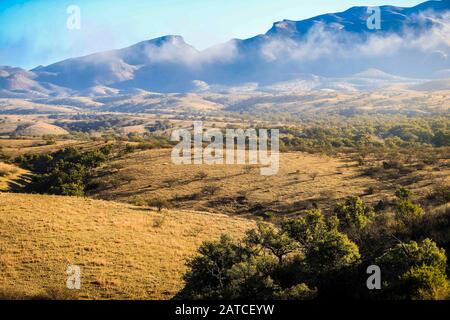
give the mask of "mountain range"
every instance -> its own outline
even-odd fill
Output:
[[[120,93],[159,92],[163,93],[176,92],[182,93],[251,88],[261,90],[306,90],[317,89],[340,90],[356,90],[376,88],[388,85],[404,84],[419,88],[434,88],[433,84],[438,82],[438,87],[448,88],[450,75],[450,0],[427,1],[412,8],[388,6],[380,7],[381,18],[380,29],[368,29],[367,21],[372,14],[367,7],[353,7],[343,12],[323,15],[300,21],[285,20],[275,23],[267,33],[243,40],[237,39],[200,51],[185,42],[181,36],[170,35],[138,43],[129,47],[66,60],[28,70],[6,66],[0,67],[0,98],[24,98],[74,96],[106,96]]]

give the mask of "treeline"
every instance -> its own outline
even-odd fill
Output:
[[[106,161],[112,152],[112,145],[106,145],[102,147],[94,150],[84,151],[80,149],[71,147],[67,148],[48,154],[40,154],[22,155],[16,158],[15,162],[23,168],[29,170],[33,173],[30,181],[26,186],[24,191],[36,193],[75,196],[83,196],[88,186],[89,177],[94,169]]]
[[[351,197],[338,204],[331,215],[326,216],[318,209],[306,211],[300,217],[287,219],[276,226],[259,222],[257,228],[248,232],[243,240],[236,241],[224,235],[218,242],[204,242],[198,250],[198,255],[187,262],[188,270],[184,277],[186,285],[175,298],[182,299],[296,299],[449,299],[449,284],[447,276],[448,263],[445,250],[449,251],[450,237],[450,211],[426,215],[420,206],[414,203],[408,190],[398,189],[394,211],[378,214],[358,197]],[[367,267],[377,265],[381,271],[382,290],[369,290],[367,286]]]
[[[55,125],[62,127],[68,131],[75,132],[81,132],[88,133],[92,131],[104,131],[108,130],[122,127],[127,126],[132,126],[141,125],[145,123],[145,121],[141,119],[135,119],[131,120],[128,116],[118,115],[90,114],[79,114],[75,115],[63,115],[65,116],[54,115],[48,117],[55,120]]]
[[[341,121],[332,119],[322,120],[312,120],[305,124],[298,126],[286,126],[281,128],[279,133],[283,135],[280,145],[280,149],[288,151],[313,151],[319,149],[325,150],[336,149],[340,151],[353,150],[364,147],[383,148],[404,148],[421,146],[444,147],[450,146],[450,123],[446,117],[417,118],[395,117],[390,118],[368,117],[358,117],[356,118],[347,118]]]
[[[56,120],[54,124],[67,130],[73,133],[109,132],[115,134],[120,137],[124,135],[121,131],[123,127],[138,126],[143,125],[147,133],[155,133],[159,131],[164,131],[170,129],[173,125],[167,120],[161,121],[156,119],[155,123],[148,123],[143,119],[131,119],[121,116],[97,115],[94,117],[90,116],[74,116],[68,119]]]

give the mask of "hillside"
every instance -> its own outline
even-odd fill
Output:
[[[0,161],[0,192],[9,190],[11,184],[20,179],[21,175],[23,175],[27,173],[27,171],[18,167],[14,165],[5,163]]]
[[[73,297],[83,299],[170,299],[182,286],[181,276],[185,269],[184,263],[204,240],[217,238],[223,233],[231,234],[236,237],[242,236],[245,230],[253,225],[251,221],[219,215],[211,215],[206,213],[182,211],[166,211],[158,213],[147,208],[116,203],[82,198],[0,193],[0,297],[15,298],[33,297],[37,296],[59,298]],[[75,293],[65,289],[66,279],[66,270],[69,265],[79,265],[81,269],[81,290]]]
[[[46,123],[41,122],[37,122],[37,123],[32,124],[21,127],[20,126],[16,129],[15,134],[22,136],[33,136],[54,135],[63,135],[68,134],[68,132],[60,127],[56,126]]]
[[[169,150],[150,150],[130,154],[108,164],[98,172],[98,189],[92,192],[92,196],[107,200],[113,200],[139,204],[149,199],[164,199],[171,202],[179,208],[222,213],[269,217],[293,215],[317,205],[323,209],[330,209],[339,201],[351,195],[359,196],[369,203],[375,204],[381,199],[387,199],[392,196],[399,184],[405,183],[418,195],[425,198],[434,183],[441,179],[447,179],[449,173],[444,163],[440,169],[433,170],[432,166],[419,170],[414,170],[408,174],[397,175],[392,178],[381,179],[381,176],[369,176],[362,173],[369,167],[359,167],[355,161],[349,157],[336,157],[298,152],[281,153],[280,158],[280,169],[276,176],[266,177],[261,175],[257,166],[241,165],[186,165],[182,166],[171,163]],[[213,193],[207,189],[214,188]]]
[[[88,98],[78,97],[63,99],[36,99],[32,100],[10,99],[0,99],[0,114],[3,114],[2,118],[24,115],[26,121],[45,121],[44,114],[57,114],[60,118],[77,116],[74,111],[93,114],[98,113],[141,113],[157,115],[157,119],[161,119],[162,114],[175,118],[188,113],[214,116],[226,113],[236,117],[240,112],[270,115],[286,112],[303,116],[317,115],[318,112],[324,114],[342,114],[351,109],[356,113],[403,114],[423,114],[446,113],[449,109],[450,86],[447,80],[412,83],[405,83],[392,80],[389,87],[384,88],[389,80],[389,75],[378,74],[364,74],[349,78],[323,79],[319,81],[289,81],[266,87],[255,87],[247,90],[243,87],[214,92],[210,91],[185,94],[161,94],[145,92]],[[0,134],[12,133],[20,123],[0,120]],[[369,90],[372,84],[383,87],[383,90]]]
[[[64,113],[73,113],[75,108],[71,108],[63,106],[50,105],[31,102],[26,100],[18,99],[0,99],[0,114],[40,114],[51,113],[55,114]]]

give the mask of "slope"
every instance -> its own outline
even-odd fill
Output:
[[[6,298],[47,297],[57,298],[130,299],[166,299],[172,297],[182,286],[181,276],[185,270],[185,260],[193,254],[202,241],[216,239],[223,233],[231,234],[238,237],[243,235],[244,231],[252,226],[251,221],[219,215],[182,211],[168,211],[158,213],[145,208],[111,202],[79,198],[20,194],[0,193],[0,297]],[[78,265],[81,269],[81,290],[75,292],[65,289],[67,277],[66,270],[69,265]]]

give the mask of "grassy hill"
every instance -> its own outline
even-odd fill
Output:
[[[247,229],[253,226],[252,221],[220,215],[185,211],[165,211],[159,213],[148,208],[138,207],[126,204],[84,198],[0,193],[0,294],[0,298],[30,298],[34,297],[96,299],[170,299],[182,286],[182,275],[185,270],[185,260],[194,254],[196,249],[203,241],[217,239],[223,232],[239,238]],[[69,265],[79,265],[81,269],[81,290],[75,292],[65,289],[67,277],[66,270]]]
[[[296,214],[317,204],[322,209],[330,209],[339,201],[351,195],[361,196],[366,202],[375,204],[381,199],[392,198],[398,185],[406,185],[420,197],[426,197],[433,183],[448,176],[448,169],[443,168],[436,171],[428,167],[421,171],[415,170],[411,173],[393,177],[388,180],[381,180],[376,177],[363,174],[363,168],[359,167],[352,159],[300,152],[282,153],[280,157],[280,168],[278,174],[273,176],[262,176],[257,166],[239,165],[176,165],[171,162],[169,150],[158,149],[132,153],[109,163],[99,171],[98,188],[92,195],[97,198],[139,204],[151,199],[163,199],[169,201],[180,209],[189,209],[219,213],[249,215],[273,214],[273,216]],[[208,187],[216,188],[214,193],[209,192]]]
[[[81,148],[84,150],[89,150],[101,147],[106,144],[103,142],[89,142],[73,140],[59,140],[49,144],[46,140],[36,139],[23,138],[21,139],[0,139],[0,146],[2,153],[9,157],[13,158],[25,154],[42,154],[51,153],[60,150],[64,148],[71,147]]]
[[[32,102],[27,100],[19,99],[0,99],[0,114],[42,114],[55,113],[59,114],[64,113],[72,113],[76,111],[76,108],[66,107],[68,106],[57,105],[43,104],[36,102]]]
[[[26,126],[22,128],[18,128],[15,133],[21,136],[33,136],[54,135],[63,135],[68,134],[68,132],[62,128],[46,123],[40,122],[36,122],[38,123],[31,124]]]

